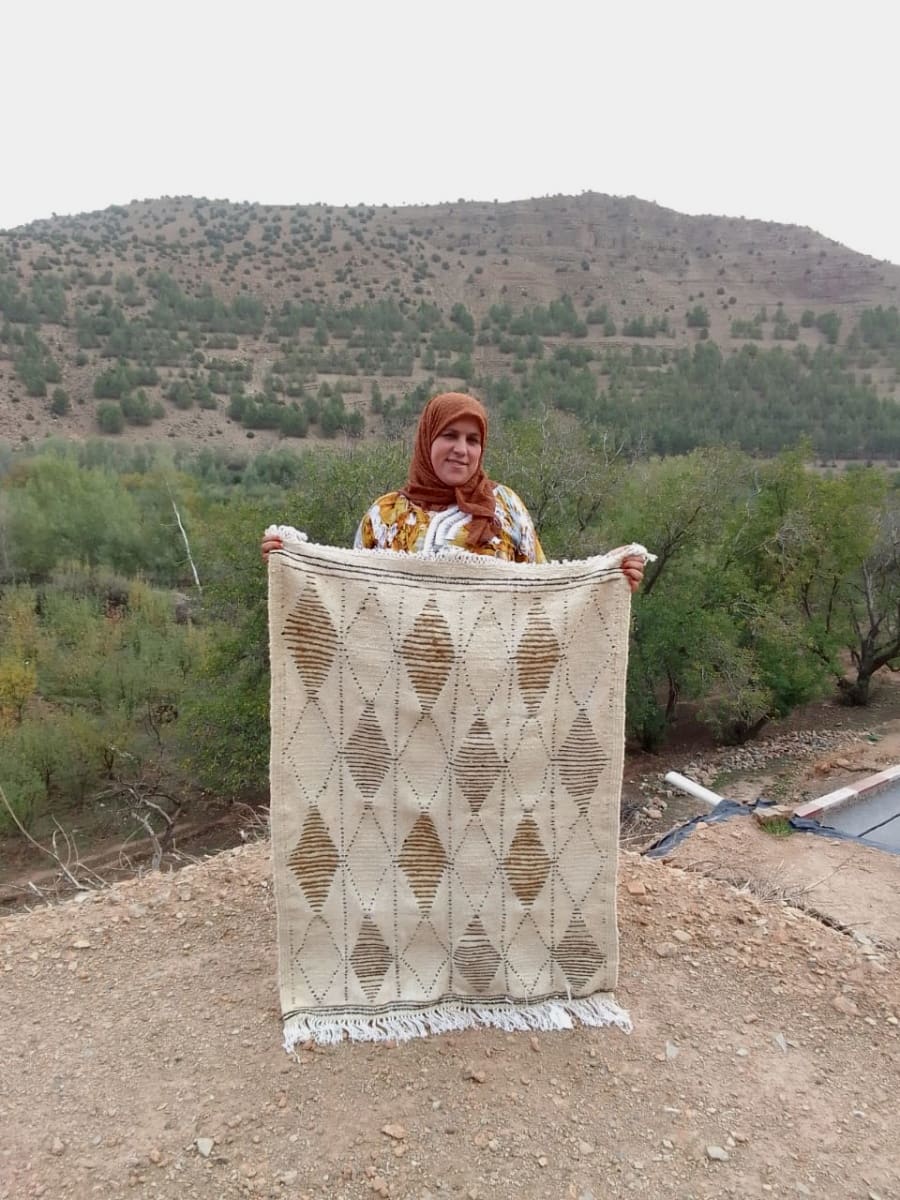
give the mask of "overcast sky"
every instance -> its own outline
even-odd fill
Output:
[[[424,0],[283,0],[235,4],[230,0],[157,0],[143,5],[103,0],[31,0],[4,8],[0,103],[3,119],[0,229],[49,215],[80,212],[159,195],[187,195],[277,203],[422,203],[453,199],[515,199],[588,190],[641,197],[685,212],[757,217],[807,225],[856,249],[900,263],[898,49],[900,6],[894,0],[709,2],[705,0],[546,2],[483,0],[436,5]]]

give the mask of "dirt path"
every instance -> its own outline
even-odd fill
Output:
[[[781,902],[763,903],[715,881],[626,854],[621,889],[622,966],[619,999],[633,1014],[635,1033],[587,1030],[536,1037],[489,1032],[421,1040],[392,1048],[350,1044],[288,1056],[281,1050],[274,978],[274,922],[267,845],[235,849],[183,872],[127,882],[82,901],[0,920],[1,1199],[159,1196],[162,1200],[248,1197],[434,1198],[680,1198],[800,1196],[894,1200],[900,1196],[897,1097],[900,1074],[900,972],[896,952],[865,946]]]

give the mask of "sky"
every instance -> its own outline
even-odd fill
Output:
[[[158,0],[142,6],[105,0],[30,0],[4,9],[0,110],[4,113],[0,228],[168,194],[266,203],[419,204],[461,199],[505,200],[588,191],[640,197],[686,213],[712,213],[804,224],[859,251],[900,263],[897,145],[900,123],[895,55],[900,33],[900,6],[892,0],[710,2],[706,0],[581,0],[479,0],[436,5],[424,0],[281,0],[236,4],[229,0]]]

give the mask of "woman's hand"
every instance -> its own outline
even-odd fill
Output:
[[[261,553],[263,561],[266,562],[271,551],[283,549],[283,542],[280,537],[269,535],[264,535],[261,544]]]
[[[638,556],[629,556],[622,561],[621,568],[625,576],[632,594],[636,592],[640,586],[643,580],[644,570],[644,560]]]
[[[635,594],[643,580],[645,563],[642,557],[638,555],[629,555],[622,560],[620,567],[625,577],[631,592]],[[609,553],[614,554],[625,548],[620,547]]]

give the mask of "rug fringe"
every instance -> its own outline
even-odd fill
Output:
[[[576,1022],[594,1027],[613,1025],[628,1033],[632,1031],[632,1023],[628,1013],[608,994],[598,994],[583,999],[563,998],[534,1003],[502,1004],[481,1006],[449,1001],[413,1011],[388,1014],[345,1013],[339,1014],[296,1013],[284,1020],[284,1047],[290,1053],[299,1043],[337,1044],[345,1038],[355,1041],[404,1041],[433,1034],[456,1032],[479,1027],[493,1027],[507,1032],[528,1031],[542,1032],[572,1029]]]

